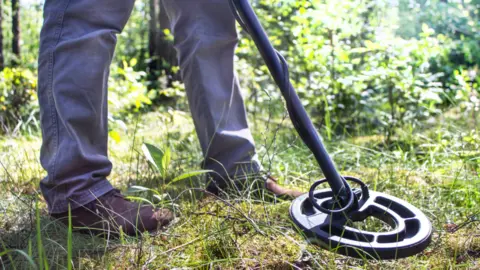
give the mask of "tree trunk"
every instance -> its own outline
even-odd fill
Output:
[[[12,66],[15,66],[19,64],[21,55],[20,52],[20,25],[19,21],[20,15],[20,5],[19,0],[12,0],[12,30],[13,34],[12,41],[12,50],[14,57],[12,61]]]
[[[164,13],[165,11],[161,4],[162,2],[158,0],[149,0],[149,12],[150,16],[149,21],[149,54],[151,61],[149,64],[149,73],[151,81],[156,81],[163,71],[167,77],[167,83],[166,87],[170,87],[175,80],[179,80],[178,75],[172,71],[172,67],[177,65],[176,53],[173,47],[172,41],[168,39],[168,35],[164,31],[170,28],[170,24],[168,18]],[[158,87],[158,86],[152,83],[152,87]]]
[[[0,0],[0,71],[2,71],[4,67],[4,63],[3,48],[3,30],[2,32],[3,26],[2,27],[3,22],[2,20],[3,10],[3,0]]]
[[[149,67],[149,71],[151,79],[157,78],[155,73],[158,69],[158,58],[156,53],[157,51],[157,42],[158,24],[158,20],[157,16],[159,8],[159,0],[149,0],[149,38],[148,46],[150,59]]]
[[[161,3],[158,15],[160,27],[157,38],[157,54],[159,61],[159,65],[160,69],[164,70],[168,80],[168,87],[172,86],[173,81],[180,80],[179,73],[173,72],[172,68],[178,65],[177,59],[177,55],[173,45],[173,41],[169,39],[169,35],[165,32],[170,30],[170,23],[166,14],[165,13],[165,9]]]

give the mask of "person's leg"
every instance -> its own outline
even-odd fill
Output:
[[[107,119],[107,83],[109,72],[109,66],[113,56],[117,33],[121,31],[128,19],[135,0],[46,0],[44,8],[44,23],[41,31],[40,40],[38,91],[43,141],[40,160],[48,175],[40,184],[42,192],[48,204],[50,213],[67,212],[69,202],[72,209],[79,207],[110,191],[112,187],[106,178],[110,174],[112,167],[107,155],[107,140],[108,136]]]
[[[230,179],[242,179],[251,174],[259,173],[261,166],[256,158],[255,145],[247,121],[245,108],[238,81],[234,71],[234,51],[238,41],[234,17],[231,11],[227,0],[206,0],[202,1],[182,0],[164,0],[163,4],[170,21],[175,40],[175,47],[178,53],[182,77],[185,84],[190,108],[196,129],[204,155],[204,168],[214,170],[213,178],[223,184]]]
[[[107,110],[107,83],[117,35],[122,30],[128,19],[133,8],[134,0],[46,0],[44,8],[44,23],[41,33],[39,63],[39,82],[38,91],[43,142],[40,157],[42,165],[47,171],[47,177],[41,181],[40,185],[51,216],[67,224],[68,210],[70,205],[73,226],[92,229],[94,233],[116,233],[121,227],[123,232],[132,235],[145,231],[153,231],[171,221],[174,216],[167,210],[155,209],[150,206],[141,206],[134,202],[127,201],[118,191],[113,189],[107,178],[113,168],[107,154],[108,127]]]

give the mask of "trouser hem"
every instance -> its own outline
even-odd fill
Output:
[[[87,204],[93,201],[112,190],[113,190],[113,187],[109,181],[105,179],[96,183],[94,186],[87,190],[79,193],[63,201],[56,201],[54,205],[49,205],[48,209],[50,214],[56,214],[68,212],[68,205],[70,204],[71,211]]]

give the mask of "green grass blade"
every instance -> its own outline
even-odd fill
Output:
[[[182,180],[190,178],[196,176],[208,173],[213,172],[212,170],[197,170],[199,171],[194,171],[185,173],[176,177],[167,184],[167,186],[171,185]]]
[[[31,239],[29,239],[28,242],[28,256],[31,257],[33,256],[32,243]]]
[[[7,255],[7,256],[10,261],[11,262],[12,262],[14,269],[16,269],[15,266],[14,261],[13,263],[13,258],[11,256],[9,251],[8,253],[6,253],[2,255],[0,255],[0,257],[1,259],[1,256],[6,255]],[[2,244],[2,248],[6,251],[8,250],[6,246],[5,245],[4,241],[0,238],[1,244]],[[3,264],[2,265],[3,267]]]
[[[0,257],[5,256],[3,255],[8,255],[13,252],[19,253],[21,255],[26,258],[29,263],[33,268],[33,269],[37,269],[37,268],[34,261],[33,261],[32,257],[28,255],[28,254],[21,250],[15,249],[10,249],[12,250],[7,250],[0,252]]]
[[[42,270],[44,269],[43,258],[43,254],[44,254],[42,241],[41,232],[40,216],[40,212],[38,204],[38,199],[36,202],[36,236],[37,240],[38,258],[38,265],[40,266],[40,270]]]
[[[69,203],[68,208],[68,224],[67,243],[67,269],[70,270],[72,269],[72,225],[71,208]]]

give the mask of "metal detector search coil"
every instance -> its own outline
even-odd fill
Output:
[[[294,200],[290,209],[291,218],[304,232],[310,242],[345,255],[370,259],[394,259],[414,255],[424,250],[431,241],[432,225],[426,216],[417,208],[403,200],[382,193],[369,191],[367,186],[359,179],[352,177],[342,177],[337,170],[289,79],[288,66],[287,61],[272,46],[267,36],[248,0],[229,0],[235,17],[239,23],[254,41],[272,76],[283,95],[290,118],[298,134],[307,147],[311,150],[324,175],[325,179],[316,182],[308,193]],[[375,217],[390,225],[393,229],[387,232],[372,232],[360,230],[348,226],[349,223],[365,220],[369,217]],[[329,183],[330,189],[314,190],[322,183]],[[361,189],[352,189],[347,181],[355,182],[360,185]]]
[[[358,202],[357,207],[347,212],[325,213],[318,209],[312,202],[316,202],[317,205],[329,205],[333,197],[333,192],[329,189],[315,190],[314,193],[306,194],[294,200],[290,208],[290,214],[293,220],[304,232],[310,242],[345,255],[359,258],[376,259],[397,259],[414,255],[424,250],[430,242],[432,230],[431,224],[427,217],[417,208],[403,200],[383,193],[369,191],[367,196],[364,192],[357,198]],[[379,219],[391,226],[392,230],[385,232],[372,232],[359,230],[347,225],[353,222],[362,221],[372,216]],[[345,177],[349,180],[356,178],[350,177]]]

